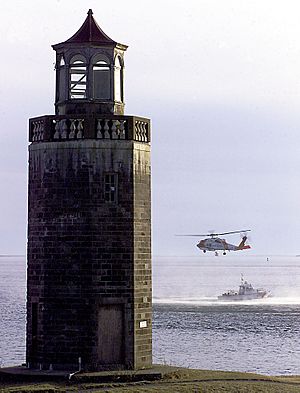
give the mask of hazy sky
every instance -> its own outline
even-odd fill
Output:
[[[89,8],[93,8],[94,16],[103,30],[114,40],[129,45],[126,55],[125,96],[127,113],[152,118],[153,251],[154,255],[198,255],[197,238],[176,238],[175,233],[204,233],[213,229],[217,232],[252,228],[252,250],[246,254],[300,254],[300,0],[151,0],[111,1],[89,0],[7,0],[1,2],[0,26],[1,70],[0,121],[1,138],[0,157],[0,253],[25,253],[26,244],[27,194],[27,148],[28,118],[40,115],[54,113],[54,92],[55,84],[53,44],[64,41],[74,34],[82,24]],[[239,235],[227,239],[239,243]]]

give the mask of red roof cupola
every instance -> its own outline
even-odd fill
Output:
[[[88,15],[82,26],[80,28],[73,36],[65,42],[72,43],[95,43],[104,45],[109,44],[109,45],[114,44],[118,44],[105,34],[94,19],[92,10],[91,9],[88,11]]]

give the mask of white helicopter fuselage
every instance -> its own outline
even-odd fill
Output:
[[[200,250],[207,251],[215,251],[222,250],[235,251],[238,247],[232,244],[227,243],[225,239],[217,238],[210,238],[202,240],[197,244],[197,246]]]
[[[205,252],[208,251],[236,251],[250,248],[250,246],[245,244],[247,237],[245,236],[239,245],[235,245],[227,243],[225,239],[214,237],[202,240],[197,244],[197,247],[201,250]]]

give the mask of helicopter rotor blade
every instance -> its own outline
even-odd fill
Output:
[[[202,234],[175,234],[175,236],[186,237],[202,237],[211,236],[211,234],[204,234],[206,235]]]
[[[242,230],[219,233],[215,233],[201,234],[176,234],[175,236],[193,237],[208,237],[206,236],[215,237],[230,234],[241,233],[242,235],[242,233],[246,234],[246,233],[251,231],[250,229],[248,230]]]
[[[220,235],[225,235],[229,234],[242,233],[246,234],[246,233],[251,231],[250,229],[248,230],[242,230],[234,231],[226,232],[217,234],[215,234],[219,236]]]

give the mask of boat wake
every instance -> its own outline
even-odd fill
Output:
[[[216,305],[220,306],[237,305],[260,305],[264,306],[269,305],[300,305],[300,297],[270,297],[258,299],[246,300],[238,300],[230,301],[218,300],[217,296],[215,297],[202,297],[196,298],[192,297],[188,298],[177,297],[169,298],[153,298],[153,304],[162,304],[178,305],[209,306]]]

